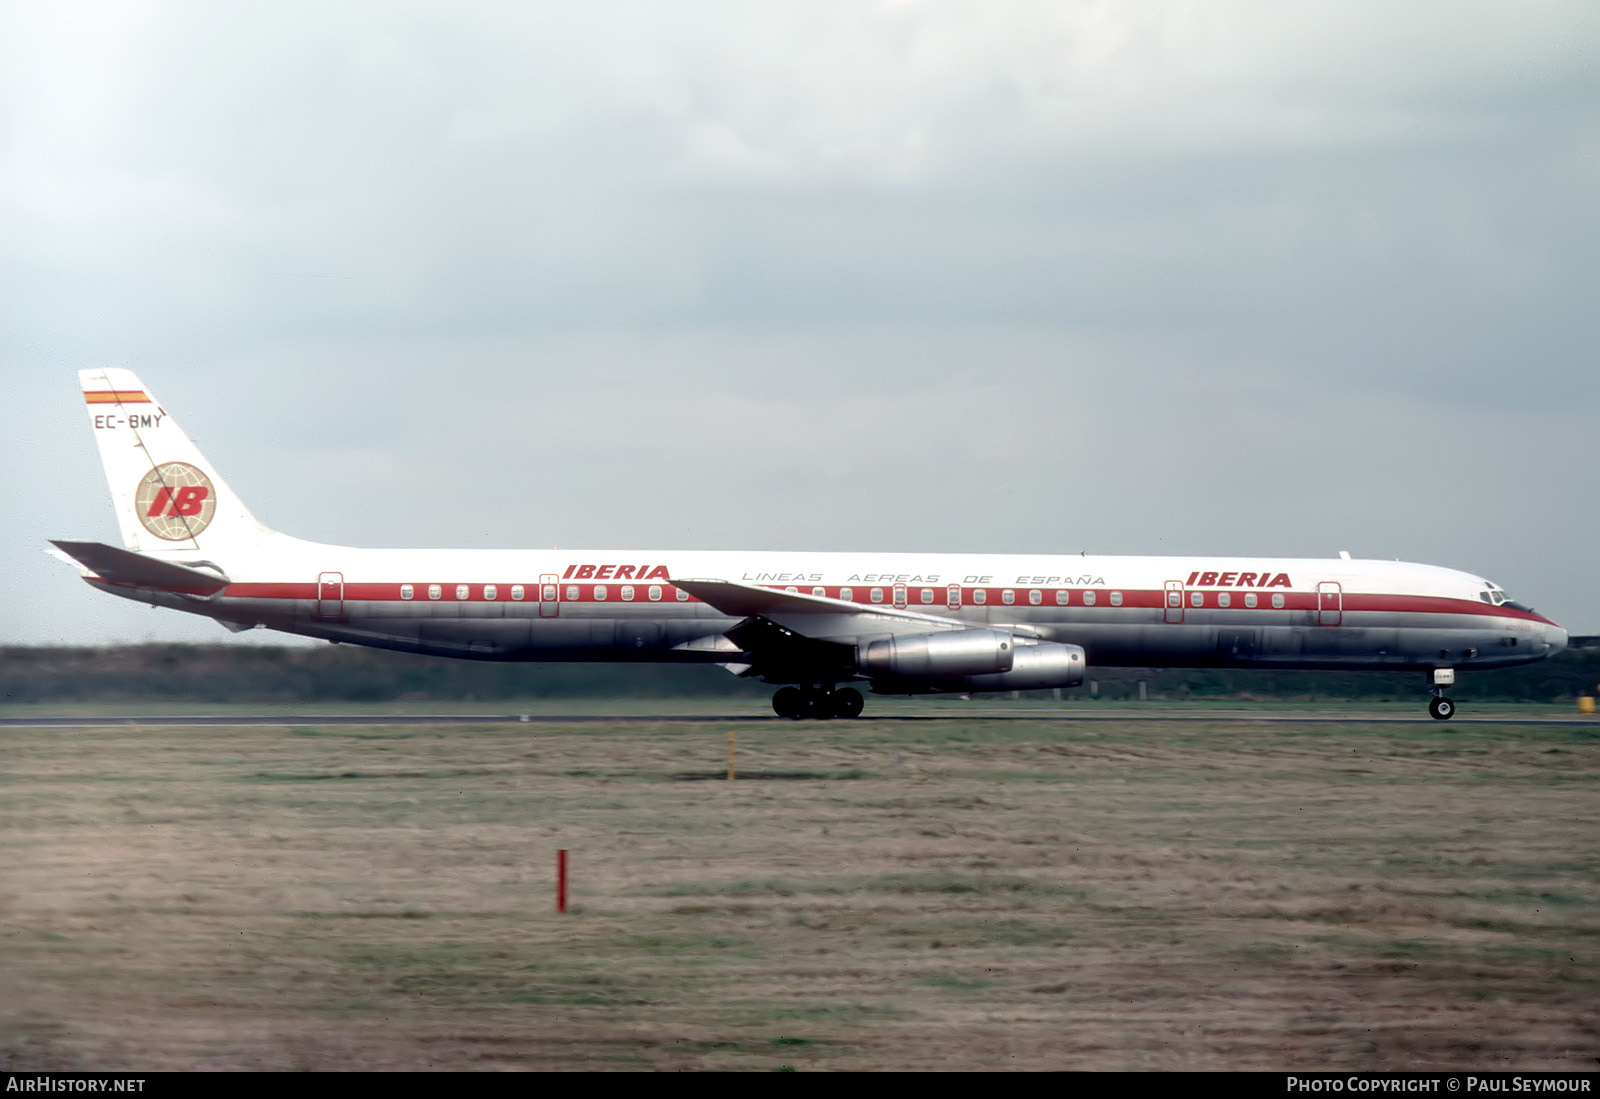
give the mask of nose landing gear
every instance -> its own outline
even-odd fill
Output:
[[[788,686],[780,688],[773,696],[772,705],[777,716],[796,720],[807,719],[856,718],[864,709],[864,699],[859,691],[848,687],[835,690],[820,685],[803,688]]]
[[[1443,693],[1445,688],[1454,684],[1454,669],[1442,668],[1433,670],[1431,677],[1433,698],[1429,702],[1428,709],[1431,716],[1436,720],[1448,720],[1455,714],[1455,703]]]

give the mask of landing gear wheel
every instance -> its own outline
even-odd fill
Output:
[[[1439,696],[1430,700],[1428,708],[1432,717],[1437,720],[1449,720],[1455,712],[1455,703],[1447,697]]]
[[[772,701],[773,710],[779,717],[797,719],[802,716],[802,695],[798,688],[791,686],[786,686],[779,689],[774,695]]]
[[[834,716],[829,692],[822,688],[808,688],[800,691],[800,717],[807,719],[827,719]]]
[[[864,699],[860,692],[853,688],[847,687],[834,691],[830,697],[831,706],[834,716],[844,719],[853,719],[860,715],[864,707]]]

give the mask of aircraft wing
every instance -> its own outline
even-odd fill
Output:
[[[879,604],[861,603],[761,587],[740,582],[717,579],[671,579],[673,583],[730,617],[765,620],[805,639],[858,645],[862,640],[976,628],[990,624]],[[1037,631],[1028,626],[1008,624],[1005,628],[1020,636],[1037,636]]]
[[[209,596],[225,587],[227,580],[215,574],[100,543],[52,540],[52,545],[85,569],[90,576],[112,583]]]

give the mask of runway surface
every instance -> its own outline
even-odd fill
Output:
[[[629,723],[720,724],[729,723],[790,723],[786,720],[769,714],[532,714],[416,714],[412,715],[298,714],[71,716],[0,717],[0,727],[33,728],[45,727],[76,728],[143,726],[227,727],[293,725],[377,726],[470,725],[501,724],[586,725]],[[1462,726],[1585,726],[1600,729],[1600,719],[1593,715],[1501,716],[1458,716],[1447,722],[1435,722],[1425,712],[1402,714],[1391,712],[1266,712],[1255,710],[1194,710],[1152,713],[1146,710],[1071,712],[1044,710],[971,711],[930,714],[869,713],[856,720],[866,722],[1028,721],[1062,723],[1097,722],[1305,724],[1438,725],[1442,730]],[[794,722],[800,728],[817,727],[818,722]],[[844,727],[843,722],[829,722],[829,726]]]

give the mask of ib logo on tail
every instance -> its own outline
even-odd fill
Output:
[[[170,541],[186,540],[199,536],[210,524],[217,508],[214,486],[201,470],[186,462],[165,462],[153,468],[139,481],[135,494],[135,510],[144,528],[157,537]]]

